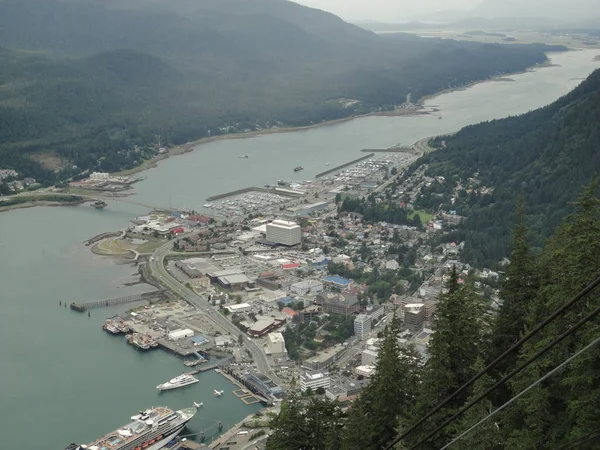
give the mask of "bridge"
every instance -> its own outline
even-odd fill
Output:
[[[167,298],[166,297],[166,290],[159,290],[150,292],[108,299],[81,303],[72,302],[70,305],[70,309],[80,312],[85,312],[86,310],[104,307],[107,307],[136,302],[145,300],[147,301]]]

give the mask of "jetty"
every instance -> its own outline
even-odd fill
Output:
[[[131,295],[122,297],[107,299],[82,303],[72,302],[70,305],[70,309],[79,312],[84,312],[91,309],[114,306],[141,301],[160,300],[167,298],[165,290],[158,290],[156,291],[140,294]]]
[[[245,188],[216,195],[206,198],[206,201],[212,201],[219,200],[224,198],[231,197],[243,194],[250,192],[255,192],[268,193],[280,195],[285,196],[292,198],[303,195],[300,193],[295,193],[291,191],[279,190],[275,188],[249,187]]]

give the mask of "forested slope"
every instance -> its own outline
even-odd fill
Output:
[[[455,135],[436,139],[436,146],[445,141],[445,147],[424,157],[418,164],[429,163],[429,174],[446,176],[445,195],[442,200],[446,209],[457,209],[458,214],[469,217],[467,221],[451,239],[466,239],[464,256],[468,261],[478,264],[490,264],[508,255],[508,239],[512,214],[520,194],[524,195],[527,214],[536,246],[540,247],[566,214],[571,211],[571,204],[584,183],[600,170],[600,70],[596,70],[572,92],[550,105],[523,115],[466,127]],[[482,195],[473,193],[459,197],[455,205],[450,204],[451,189],[459,180],[463,183],[477,173],[481,185],[494,187],[494,194]],[[436,208],[440,201],[432,191],[424,193],[420,206]]]
[[[136,0],[100,2],[88,0],[0,0],[0,69],[0,166],[15,168],[48,183],[57,177],[31,160],[30,156],[53,151],[67,169],[63,175],[82,169],[109,171],[132,167],[150,155],[149,145],[160,135],[163,142],[178,144],[210,135],[268,127],[276,125],[306,125],[392,107],[412,93],[414,99],[442,89],[503,73],[517,71],[545,60],[544,51],[554,48],[539,45],[505,46],[418,38],[404,35],[383,37],[346,23],[334,15],[281,0],[210,0],[194,1]],[[359,100],[348,107],[342,99]]]

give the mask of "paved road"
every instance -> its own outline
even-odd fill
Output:
[[[208,310],[213,321],[231,334],[232,336],[237,337],[241,332],[237,327],[219,313],[208,301],[189,289],[182,283],[171,275],[165,268],[164,261],[166,256],[172,248],[173,242],[169,241],[164,245],[155,250],[148,264],[151,273],[156,278],[168,289],[175,293],[191,304],[201,309]],[[281,384],[282,382],[272,371],[267,360],[266,356],[262,350],[256,343],[246,336],[244,340],[244,346],[250,351],[259,371],[273,379],[276,383]]]

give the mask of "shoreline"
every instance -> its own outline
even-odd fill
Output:
[[[159,162],[174,156],[179,156],[193,151],[198,147],[213,142],[232,139],[246,139],[265,135],[303,131],[322,127],[335,125],[366,117],[412,117],[431,114],[440,111],[434,105],[426,107],[425,102],[445,94],[466,90],[481,83],[501,81],[505,82],[516,81],[508,77],[533,72],[542,68],[558,66],[552,63],[548,55],[556,54],[565,52],[547,52],[547,58],[545,62],[536,64],[518,72],[514,72],[498,75],[485,79],[474,81],[464,85],[446,89],[422,97],[415,103],[416,107],[414,110],[397,109],[390,111],[377,111],[365,114],[361,114],[305,126],[293,127],[287,127],[229,134],[203,138],[173,147],[168,153],[151,159],[132,169],[113,173],[114,176],[128,176],[157,167]],[[577,49],[567,48],[566,53]]]
[[[371,117],[412,117],[431,114],[427,110],[418,103],[415,103],[419,107],[414,110],[397,109],[390,111],[377,111],[365,114],[349,116],[347,117],[305,126],[293,127],[286,127],[253,131],[246,133],[242,132],[203,138],[170,148],[168,154],[160,155],[150,160],[146,161],[139,166],[132,169],[111,173],[115,176],[128,176],[157,167],[159,162],[168,159],[173,156],[177,156],[194,151],[198,147],[210,143],[219,141],[245,139],[266,135],[304,131],[343,123],[362,118]]]

